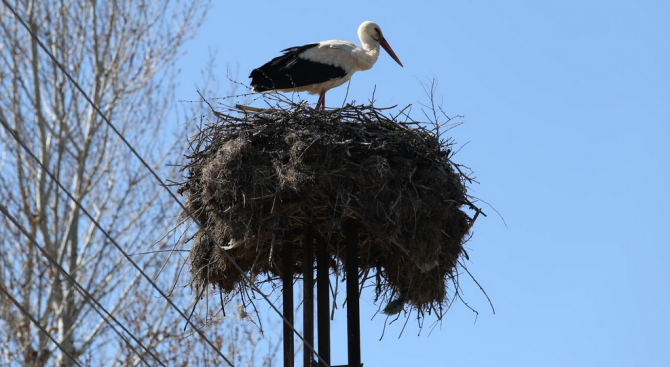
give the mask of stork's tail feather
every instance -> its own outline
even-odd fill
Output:
[[[261,69],[262,68],[257,68],[252,71],[249,78],[253,79],[251,81],[252,90],[255,92],[263,92],[268,91],[274,89],[272,81]]]

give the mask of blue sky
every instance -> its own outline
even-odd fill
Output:
[[[480,312],[478,319],[462,304],[457,304],[445,318],[440,329],[418,336],[412,319],[401,339],[397,338],[401,325],[392,325],[380,342],[383,318],[368,321],[375,310],[369,295],[362,300],[363,361],[367,367],[397,365],[464,366],[670,366],[670,213],[670,9],[666,1],[422,1],[320,2],[216,3],[182,61],[178,99],[196,100],[195,87],[210,50],[217,50],[215,75],[226,90],[226,65],[239,70],[239,80],[248,83],[247,74],[288,47],[328,39],[357,41],[356,28],[365,19],[377,22],[405,67],[401,68],[383,52],[373,69],[353,75],[348,100],[367,101],[376,85],[377,106],[426,102],[419,80],[438,78],[438,94],[447,113],[464,115],[465,124],[451,131],[460,144],[468,143],[455,159],[475,169],[480,184],[472,187],[472,193],[492,204],[504,217],[508,227],[486,206],[488,217],[478,220],[469,247],[470,269],[495,303],[495,316],[475,284],[463,281],[466,300]],[[344,336],[345,313],[336,314],[333,364],[346,364]],[[328,92],[327,106],[341,105],[346,87]],[[316,95],[303,97],[315,103]]]

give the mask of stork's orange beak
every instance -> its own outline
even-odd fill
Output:
[[[402,67],[403,67],[403,65],[394,52],[391,47],[388,43],[383,36],[379,38],[379,43],[392,58]]]

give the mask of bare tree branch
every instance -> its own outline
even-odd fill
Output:
[[[124,257],[109,249],[110,242],[93,223],[98,222],[129,254],[156,250],[135,260],[147,274],[155,274],[168,261],[158,281],[164,290],[178,282],[181,257],[170,258],[168,250],[183,242],[181,238],[164,237],[174,225],[179,212],[170,198],[159,193],[144,167],[129,159],[128,149],[40,47],[6,6],[0,6],[0,63],[7,66],[0,69],[0,116],[47,168],[38,167],[6,130],[0,128],[0,201],[68,274],[111,312],[166,365],[201,365],[205,359],[190,358],[194,351],[213,361],[216,354],[203,346],[202,340],[180,331],[178,315],[161,300]],[[177,159],[177,151],[163,148],[174,138],[168,117],[174,110],[174,63],[185,43],[199,27],[210,0],[185,1],[131,0],[13,0],[2,0],[5,5],[11,4],[53,55],[146,160],[154,170],[167,177],[166,161]],[[0,281],[45,330],[40,330],[26,315],[0,303],[0,365],[16,366],[74,365],[68,354],[87,365],[136,365],[148,358],[134,353],[66,279],[16,227],[0,224]],[[46,169],[93,215],[91,221],[47,174]],[[185,310],[192,298],[185,292],[173,294],[171,300]],[[210,338],[223,340],[219,330],[209,330]],[[55,349],[49,337],[55,338],[64,351]]]

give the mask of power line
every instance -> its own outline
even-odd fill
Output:
[[[30,319],[32,323],[36,325],[63,353],[79,367],[83,367],[70,353],[66,351],[48,331],[31,315],[29,311],[24,308],[10,293],[9,291],[5,289],[4,284],[0,283],[0,289],[20,311]]]
[[[121,253],[140,273],[175,309],[196,331],[231,367],[234,367],[233,363],[229,361],[221,351],[213,345],[213,344],[186,316],[174,303],[137,264],[123,249],[116,241],[95,219],[83,206],[64,186],[19,137],[17,133],[9,126],[7,122],[0,118],[0,123],[19,144],[38,164],[44,171],[57,185],[78,207],[104,235]]]
[[[160,364],[165,367],[167,367],[146,347],[122,324],[98,302],[96,298],[93,296],[70,275],[37,241],[18,221],[7,209],[4,205],[0,204],[0,212],[14,224],[19,230],[25,236],[34,244],[53,266],[71,282],[80,293],[84,297],[94,302],[97,307],[104,311],[107,316],[106,318],[96,307],[92,307],[102,318],[126,343],[139,357],[146,365],[150,365],[142,356],[118,330],[109,322],[108,317],[118,324],[121,328],[151,356]],[[0,122],[4,124],[4,120],[0,120]]]
[[[92,101],[88,95],[53,55],[10,4],[6,0],[2,0],[31,36],[51,59],[54,63],[83,96],[91,106],[151,174],[163,189],[167,191],[172,198],[191,219],[213,240],[213,236],[192,213],[185,206],[167,186],[158,175],[140,155],[93,101]],[[294,326],[279,310],[271,301],[250,279],[239,265],[228,253],[225,249],[221,248],[224,255],[240,273],[244,280],[257,292],[259,293],[270,306],[302,341],[317,357],[325,366],[329,366],[324,359],[318,354],[314,348],[297,330]],[[184,317],[189,325],[193,326],[197,333],[207,341],[212,347],[216,349],[208,340],[204,335],[169,299],[141,269],[137,268],[142,274],[161,294]],[[90,215],[87,214],[100,230],[114,243],[115,243]],[[218,354],[232,366],[226,357],[217,349]],[[68,194],[86,214],[85,209]],[[135,263],[124,253],[129,261],[135,265]]]

